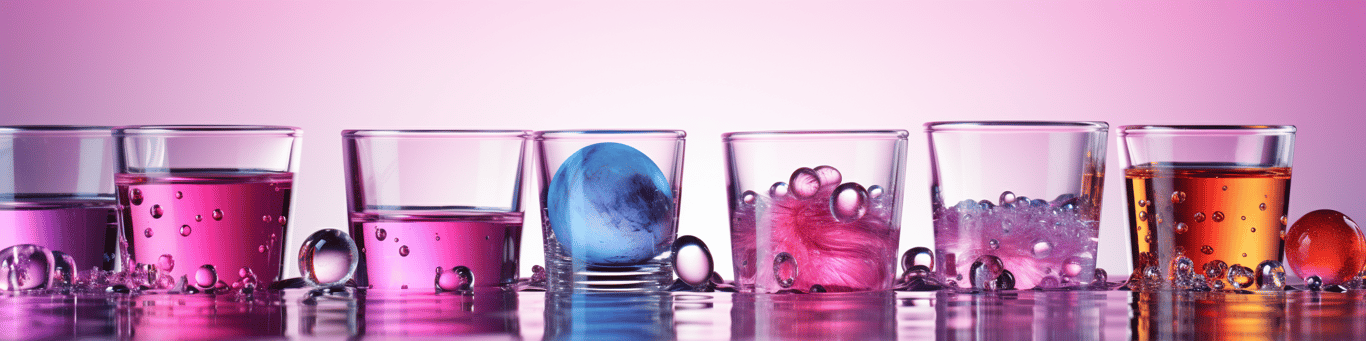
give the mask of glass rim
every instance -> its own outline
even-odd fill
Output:
[[[721,134],[722,142],[739,141],[765,141],[790,140],[837,139],[859,139],[874,140],[878,139],[901,140],[907,140],[910,132],[900,129],[891,130],[804,130],[782,131],[757,131],[729,132]]]
[[[14,125],[12,126],[0,126],[0,135],[16,136],[21,135],[32,135],[51,136],[72,135],[79,136],[83,135],[94,136],[112,136],[113,127],[109,126],[60,125]]]
[[[123,126],[114,128],[113,133],[117,137],[134,136],[215,136],[240,135],[269,135],[297,137],[303,132],[299,127],[283,126],[259,125],[135,125],[133,126]]]
[[[945,132],[1089,132],[1109,131],[1109,123],[1102,121],[937,121],[924,123],[926,133]]]
[[[531,136],[532,131],[528,130],[463,130],[441,129],[348,129],[341,132],[341,136],[345,139],[390,138],[430,138],[459,139],[466,138],[475,139],[508,138],[525,139]]]
[[[1294,135],[1297,129],[1294,125],[1126,125],[1119,128],[1122,136],[1141,135],[1171,135],[1200,136],[1223,135]]]
[[[559,130],[537,131],[532,134],[537,141],[563,139],[593,139],[609,137],[617,139],[674,139],[683,140],[686,136],[685,130],[664,130]]]

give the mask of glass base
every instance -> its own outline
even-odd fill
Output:
[[[622,266],[593,266],[578,262],[571,258],[547,255],[547,290],[554,292],[578,291],[617,292],[651,292],[664,291],[672,283],[674,270],[669,261],[668,252],[643,264]]]

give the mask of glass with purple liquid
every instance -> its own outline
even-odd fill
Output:
[[[992,289],[1062,288],[1089,284],[1094,278],[1108,126],[1105,122],[932,122],[925,125],[929,137],[932,168],[931,198],[935,243],[935,271],[949,287]]]
[[[523,220],[521,201],[524,157],[530,132],[519,130],[345,130],[343,136],[351,233],[363,255],[356,276],[360,285],[378,289],[402,289],[448,291],[485,288],[511,289],[517,280]]]
[[[125,269],[135,264],[139,270],[158,272],[156,288],[169,287],[182,277],[203,289],[249,286],[266,287],[281,276],[283,248],[291,211],[291,196],[301,132],[298,128],[277,126],[188,125],[184,126],[131,126],[114,129],[118,153],[115,180],[123,230],[120,243],[126,243],[128,257],[120,261]]]
[[[75,266],[86,270],[97,267],[106,270],[114,270],[117,254],[116,237],[118,228],[115,204],[113,170],[114,165],[113,140],[110,127],[74,126],[0,126],[0,248],[26,243],[41,246],[52,251],[60,251],[71,256]]]
[[[881,131],[834,131],[740,132],[723,134],[727,164],[727,179],[733,258],[737,286],[740,290],[767,293],[784,291],[821,292],[888,290],[892,288],[896,265],[896,252],[900,234],[900,213],[904,180],[907,130]]]

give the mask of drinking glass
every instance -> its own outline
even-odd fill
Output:
[[[1093,282],[1097,247],[1108,125],[1103,122],[932,122],[925,125],[929,137],[932,168],[931,197],[935,244],[934,271],[952,287],[1002,288],[1005,284],[1020,289],[1070,287]]]
[[[1228,268],[1236,264],[1252,269],[1265,260],[1281,261],[1283,247],[1282,235],[1286,229],[1295,126],[1159,126],[1137,125],[1123,127],[1121,132],[1124,145],[1132,258],[1135,276],[1143,279],[1147,273],[1157,274],[1160,279],[1188,279],[1195,274],[1215,274],[1210,280],[1222,280]],[[1190,260],[1185,265],[1174,262],[1183,257]],[[1182,273],[1172,272],[1174,266],[1184,269]],[[1171,283],[1159,280],[1158,286]]]
[[[900,232],[900,211],[903,189],[907,132],[903,130],[878,131],[807,131],[739,132],[723,134],[727,164],[727,184],[733,259],[737,286],[740,290],[769,293],[787,290],[806,291],[862,291],[891,289],[895,275],[896,253]]]
[[[589,130],[585,131],[544,131],[536,133],[545,249],[549,290],[626,291],[658,291],[668,286],[673,279],[670,249],[676,237],[683,164],[685,133],[679,130],[626,131]]]
[[[521,202],[523,165],[529,131],[515,130],[345,130],[343,134],[351,232],[363,254],[357,275],[360,285],[383,289],[430,289],[438,291],[462,289],[454,282],[467,274],[472,276],[471,287],[511,289],[517,279],[523,218]]]
[[[117,253],[117,221],[114,193],[113,168],[113,140],[110,127],[76,126],[0,126],[0,248],[20,244],[34,244],[71,255],[77,269],[98,267],[105,270],[114,270]]]
[[[165,274],[156,287],[170,287],[180,276],[186,276],[188,283],[206,289],[253,285],[264,287],[281,277],[283,246],[291,211],[291,196],[301,132],[298,128],[277,126],[243,126],[189,125],[185,126],[129,126],[115,129],[114,135],[118,143],[115,182],[129,260],[143,270],[153,270]]]

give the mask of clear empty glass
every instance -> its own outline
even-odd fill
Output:
[[[1236,264],[1252,269],[1265,260],[1281,261],[1283,248],[1282,233],[1286,230],[1295,126],[1123,126],[1122,133],[1125,155],[1131,247],[1135,278],[1147,278],[1148,273],[1156,274],[1159,280],[1155,285],[1166,285],[1168,278],[1187,280],[1196,275],[1214,274],[1210,281],[1222,280],[1228,268]],[[1182,256],[1191,261],[1184,266],[1173,261]],[[1174,266],[1186,273],[1173,273]]]
[[[895,275],[908,132],[901,130],[881,131],[830,131],[740,132],[723,134],[727,164],[727,187],[731,227],[732,252],[737,286],[740,290],[769,293],[787,290],[806,291],[861,291],[890,289]]]
[[[183,275],[190,283],[204,289],[221,287],[255,285],[263,287],[280,278],[284,253],[292,250],[283,250],[290,215],[292,186],[298,160],[299,128],[274,126],[209,126],[133,126],[117,128],[114,132],[118,154],[115,179],[124,233],[131,261],[163,274],[157,287],[168,287]]]
[[[113,172],[113,140],[110,127],[72,126],[0,126],[0,248],[21,244],[34,244],[71,255],[78,269],[100,268],[113,271],[117,255],[116,240],[118,227],[115,206]]]
[[[1022,289],[1067,287],[1090,283],[1093,279],[1098,236],[1108,125],[1103,122],[932,122],[926,124],[932,165],[931,200],[934,223],[935,251],[935,271],[953,287],[995,287],[1007,271],[1013,276],[1013,287]]]
[[[348,130],[343,132],[351,233],[364,255],[357,276],[361,285],[382,289],[461,290],[461,277],[472,276],[471,288],[511,288],[517,279],[523,220],[521,201],[524,158],[530,131],[516,130]]]
[[[685,132],[677,130],[638,131],[595,131],[545,131],[536,133],[546,259],[549,290],[656,291],[668,286],[674,277],[669,251],[676,237],[682,174]]]

